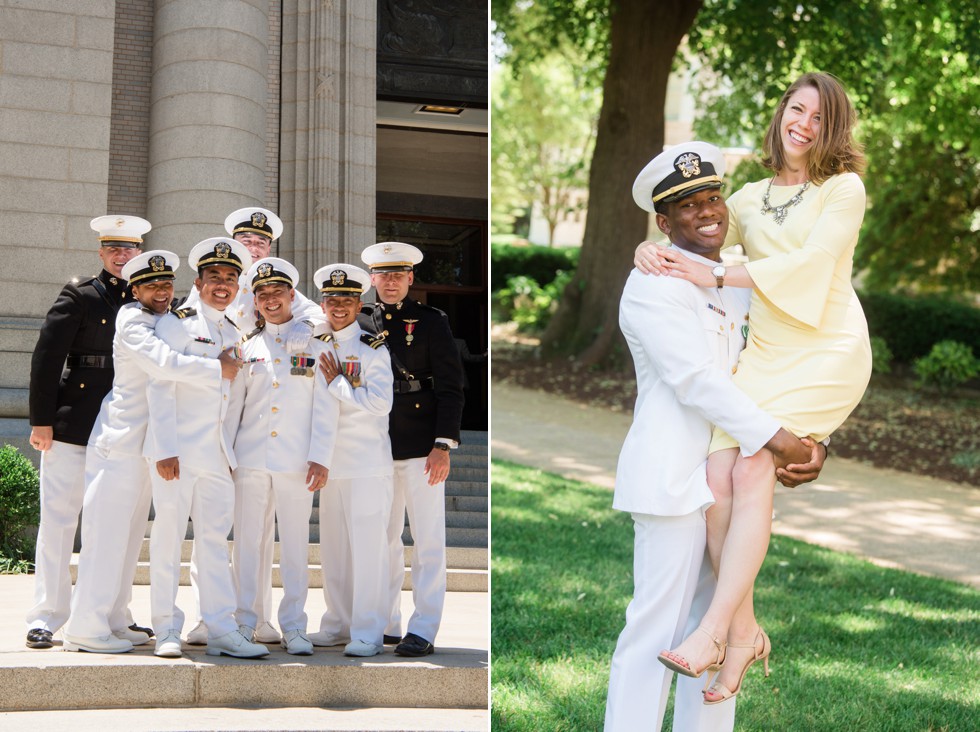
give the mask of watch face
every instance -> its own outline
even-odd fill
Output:
[[[712,274],[716,277],[724,277],[726,273],[726,268],[720,265],[712,268]]]

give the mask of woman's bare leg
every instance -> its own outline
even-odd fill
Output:
[[[712,636],[721,640],[729,640],[729,631],[737,612],[749,595],[768,548],[770,534],[774,487],[775,483],[773,456],[768,450],[762,450],[749,458],[737,457],[733,473],[733,491],[731,521],[722,549],[717,586],[713,600],[700,625]],[[668,654],[676,660],[679,656],[696,672],[717,659],[717,649],[706,633],[695,632]],[[744,623],[748,616],[740,613],[739,618]]]
[[[737,447],[715,452],[709,455],[707,463],[707,481],[716,502],[706,512],[706,536],[707,548],[714,573],[718,577],[723,546],[730,525],[732,506],[732,475],[738,452]]]

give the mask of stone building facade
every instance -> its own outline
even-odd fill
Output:
[[[154,225],[143,246],[185,253],[200,239],[222,234],[225,214],[244,205],[262,205],[280,213],[286,227],[276,253],[297,265],[305,292],[313,291],[312,272],[332,260],[358,263],[360,250],[377,240],[398,239],[413,242],[426,252],[414,296],[446,310],[456,335],[471,354],[468,429],[486,429],[486,361],[479,356],[487,350],[487,7],[481,0],[376,0],[71,0],[0,0],[0,281],[0,438],[26,430],[29,361],[43,316],[66,280],[98,272],[97,238],[89,219],[106,213],[144,216]],[[191,286],[187,266],[178,273],[178,293]]]

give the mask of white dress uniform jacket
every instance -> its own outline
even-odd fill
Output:
[[[628,278],[620,304],[620,324],[635,363],[638,393],[633,420],[618,461],[613,508],[624,511],[665,516],[685,515],[713,503],[704,468],[713,424],[717,424],[738,440],[744,455],[753,455],[771,439],[781,426],[730,382],[745,340],[742,328],[747,325],[749,290],[739,288],[702,289],[675,277],[646,275],[634,270]],[[713,261],[672,246],[695,261],[715,265]]]
[[[354,388],[348,379],[337,377],[328,385],[322,375],[318,373],[314,395],[316,412],[325,412],[329,428],[322,460],[317,461],[329,469],[329,479],[391,476],[393,472],[391,447],[388,431],[388,417],[393,401],[393,376],[388,349],[383,346],[374,348],[362,340],[363,330],[356,322],[340,330],[313,340],[317,359],[322,351],[332,351],[341,364],[357,372],[364,388]]]
[[[150,423],[143,454],[153,462],[179,456],[181,467],[187,466],[214,473],[223,456],[232,469],[236,466],[234,453],[222,427],[227,410],[230,384],[223,379],[218,387],[210,380],[182,382],[161,379],[152,381],[150,388]],[[217,359],[221,352],[236,345],[242,336],[236,325],[220,311],[200,301],[194,314],[188,308],[167,314],[160,319],[156,329],[156,334],[177,352]]]
[[[245,272],[239,277],[239,290],[233,303],[226,309],[226,313],[235,323],[243,334],[250,334],[256,327],[254,292]],[[292,306],[293,318],[289,323],[290,328],[300,321],[309,321],[315,328],[322,327],[325,322],[325,317],[319,304],[308,299],[298,290],[294,290],[296,296]],[[193,287],[182,307],[197,308],[200,303],[199,292]]]

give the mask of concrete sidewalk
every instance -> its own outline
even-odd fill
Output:
[[[980,588],[980,489],[896,471],[873,468],[861,463],[830,456],[818,481],[795,489],[776,488],[774,532],[866,558],[878,564],[946,578]],[[612,488],[619,451],[632,420],[631,414],[589,407],[556,396],[493,381],[491,456],[542,469],[570,478]]]

